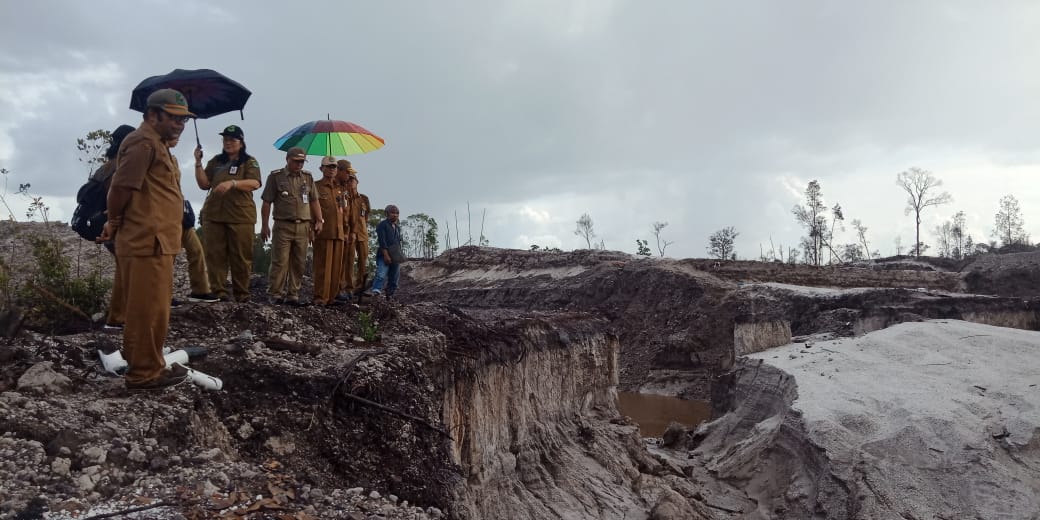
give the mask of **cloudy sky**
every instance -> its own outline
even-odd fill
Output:
[[[907,246],[913,242],[913,223],[895,179],[900,171],[919,166],[941,178],[954,203],[925,212],[922,239],[932,244],[931,228],[963,209],[973,237],[989,240],[998,201],[1005,193],[1018,197],[1032,238],[1040,237],[1040,58],[1040,3],[1030,1],[724,2],[593,0],[328,2],[39,0],[4,4],[0,24],[0,167],[8,169],[6,198],[18,213],[28,202],[12,193],[26,181],[51,205],[53,219],[68,220],[76,191],[87,175],[74,143],[91,130],[139,123],[141,115],[128,109],[130,91],[142,79],[178,68],[213,68],[253,90],[243,121],[234,113],[197,122],[207,157],[220,151],[219,131],[228,124],[242,124],[248,147],[265,172],[284,166],[284,155],[271,144],[291,127],[328,116],[357,123],[387,139],[384,149],[351,158],[375,207],[395,202],[405,215],[423,211],[455,230],[455,214],[465,242],[469,203],[475,240],[485,210],[485,234],[493,246],[525,249],[532,244],[574,249],[585,245],[574,233],[577,217],[588,212],[606,248],[634,253],[636,238],[653,240],[651,223],[662,220],[670,257],[704,257],[708,235],[724,226],[736,226],[738,255],[757,258],[761,244],[795,245],[802,234],[790,213],[810,180],[819,179],[827,204],[840,203],[848,220],[862,220],[872,247],[893,255],[896,236]],[[205,195],[191,180],[191,129],[175,152],[185,168],[184,190],[198,210]],[[836,241],[855,242],[851,226]]]

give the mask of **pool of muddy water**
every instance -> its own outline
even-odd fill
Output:
[[[645,437],[661,437],[670,422],[678,422],[692,429],[702,422],[710,419],[710,404],[706,401],[683,400],[677,397],[629,392],[618,392],[618,408],[621,414],[631,417],[639,426],[641,435]]]

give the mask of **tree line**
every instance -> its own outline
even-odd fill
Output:
[[[805,233],[794,246],[775,245],[771,238],[768,250],[760,244],[759,260],[825,265],[855,262],[882,257],[878,249],[872,249],[868,237],[868,228],[859,218],[848,221],[855,235],[853,241],[839,241],[836,237],[845,230],[846,215],[840,203],[827,204],[819,181],[813,180],[806,186],[803,203],[794,206],[792,214]],[[933,228],[934,250],[937,256],[957,259],[997,250],[1031,248],[1030,237],[1024,228],[1025,223],[1019,203],[1013,195],[1008,194],[1000,199],[989,242],[977,241],[966,229],[966,213],[958,210],[950,219]],[[928,209],[951,203],[954,198],[942,188],[942,181],[929,171],[913,167],[896,175],[896,184],[905,196],[904,214],[914,218],[914,242],[906,251],[917,258],[933,247],[923,241],[921,235],[922,214]],[[706,250],[709,257],[721,260],[737,260],[735,248],[740,233],[732,225],[716,231],[709,236]],[[585,212],[576,222],[575,235],[585,240],[589,249],[606,249],[603,240],[597,242],[592,217]],[[668,246],[674,243],[661,235],[668,222],[654,222],[651,227],[658,254],[663,257]],[[648,240],[636,239],[636,255],[651,256]],[[898,236],[894,244],[897,255],[902,255],[905,247]],[[532,245],[531,250],[556,251],[560,249]]]
[[[825,204],[820,182],[813,180],[806,186],[804,204],[795,205],[791,212],[807,234],[800,239],[799,248],[788,248],[786,261],[797,262],[800,254],[805,264],[816,265],[853,262],[880,257],[880,252],[871,249],[867,237],[867,228],[858,218],[850,221],[857,237],[855,242],[836,243],[835,231],[844,231],[845,216],[839,203],[830,206]],[[1029,234],[1024,231],[1024,219],[1017,199],[1009,194],[1000,199],[991,234],[993,240],[987,243],[976,241],[966,229],[966,214],[959,210],[950,219],[933,228],[937,256],[958,259],[996,250],[1000,247],[1031,246]],[[914,167],[897,174],[896,183],[905,196],[904,215],[913,216],[915,239],[907,251],[917,258],[932,247],[921,239],[922,214],[930,208],[952,203],[953,197],[942,189],[942,181],[929,171]],[[762,253],[760,260],[785,260],[783,247],[779,253],[772,249],[769,254]],[[904,245],[898,236],[895,241],[896,255],[902,255]],[[709,251],[713,251],[716,237],[721,231],[710,237]]]

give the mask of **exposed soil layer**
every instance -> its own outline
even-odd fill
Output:
[[[202,344],[210,354],[190,364],[225,380],[223,392],[208,392],[187,384],[159,393],[126,392],[120,379],[103,374],[97,361],[97,349],[118,347],[120,338],[91,331],[53,337],[25,331],[0,345],[0,517],[29,518],[134,507],[160,498],[169,504],[149,511],[153,518],[209,517],[306,518],[543,518],[858,518],[861,489],[849,488],[849,467],[837,465],[807,433],[801,414],[791,409],[798,383],[777,368],[738,358],[739,347],[753,349],[771,343],[857,335],[905,321],[947,317],[1036,329],[1037,299],[958,294],[962,277],[939,266],[899,269],[872,267],[827,269],[747,262],[647,259],[602,250],[549,253],[466,247],[407,266],[399,300],[368,299],[359,306],[293,308],[261,304],[263,283],[254,284],[254,303],[189,304],[174,309],[168,344],[172,349]],[[667,431],[668,448],[640,440],[636,426],[617,414],[613,401],[617,387],[712,400],[717,420],[697,432]],[[1012,286],[999,264],[978,264],[972,274],[997,288]],[[379,328],[375,341],[361,341],[361,311]]]
[[[1035,297],[1040,295],[1040,252],[1025,252],[997,255],[985,255],[978,258],[961,271],[967,290],[978,293],[1020,297]]]
[[[977,295],[955,292],[962,282],[959,273],[938,271],[939,266],[903,258],[866,267],[822,268],[778,263],[648,259],[619,253],[587,250],[564,253],[528,252],[487,248],[465,247],[444,254],[431,261],[407,265],[407,301],[436,301],[468,309],[501,309],[554,311],[577,310],[603,317],[620,340],[622,350],[620,384],[622,389],[651,391],[701,399],[708,397],[711,379],[731,368],[735,352],[734,339],[741,324],[778,322],[789,331],[777,338],[776,346],[790,341],[792,336],[826,333],[849,336],[876,330],[896,323],[931,318],[950,318],[1037,329],[1040,300]],[[988,277],[1000,269],[979,267],[977,276]],[[919,267],[914,270],[890,269],[894,266]]]
[[[725,279],[743,283],[770,282],[804,286],[849,287],[921,288],[937,290],[955,291],[963,287],[959,275],[955,272],[941,271],[930,264],[907,261],[878,263],[866,265],[816,266],[775,262],[729,261],[717,261],[698,259],[686,259],[677,262]]]

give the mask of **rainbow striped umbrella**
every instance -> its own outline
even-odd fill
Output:
[[[337,120],[318,120],[305,123],[288,132],[276,141],[274,145],[277,149],[285,151],[293,147],[302,147],[308,155],[324,156],[329,155],[335,156],[363,154],[383,147],[385,143],[384,139],[367,130],[359,125],[349,122]]]

